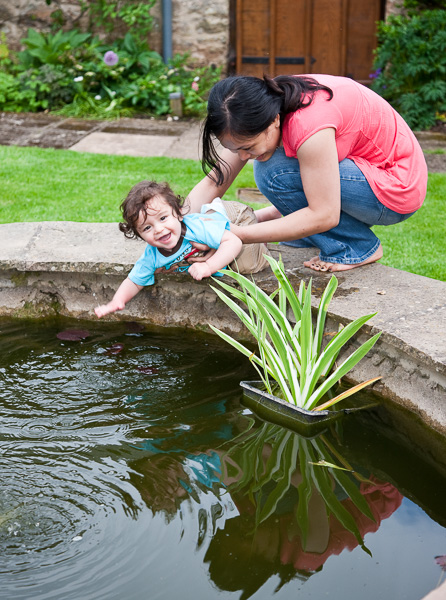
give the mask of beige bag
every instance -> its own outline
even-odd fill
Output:
[[[237,257],[230,265],[232,269],[243,274],[256,273],[264,269],[269,266],[268,261],[264,258],[264,254],[270,254],[265,244],[261,243],[256,243],[252,244],[244,244],[241,251]],[[217,202],[221,203],[230,222],[236,225],[243,226],[258,223],[253,209],[246,205],[236,201],[224,201],[217,199],[205,207],[205,212],[213,212],[214,209],[213,204]]]

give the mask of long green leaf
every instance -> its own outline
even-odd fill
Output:
[[[319,304],[315,335],[313,345],[313,352],[314,356],[319,356],[321,348],[326,318],[328,311],[328,307],[338,286],[338,281],[336,277],[332,276],[323,293]]]
[[[270,256],[264,255],[267,260],[268,261],[273,272],[279,282],[281,287],[286,295],[296,322],[300,320],[301,316],[301,303],[298,296],[285,273],[283,263],[280,263]]]
[[[305,294],[302,310],[301,325],[299,333],[300,335],[301,357],[301,387],[305,389],[306,380],[308,375],[311,373],[312,355],[313,327],[312,323],[311,300],[311,279]]]
[[[277,321],[281,328],[287,331],[292,331],[291,327],[286,317],[268,295],[253,282],[244,276],[234,271],[229,270],[224,274],[228,277],[230,277],[245,287],[248,292],[254,297],[256,297],[261,300],[263,307],[272,314]],[[218,281],[217,283],[221,284],[222,282]]]
[[[307,406],[310,410],[313,409],[321,397],[336,383],[360,361],[374,345],[380,336],[382,332],[380,332],[364,343],[356,350],[337,368],[335,372],[326,379],[312,395],[307,402]]]
[[[341,349],[366,322],[377,313],[372,314],[357,318],[341,330],[327,345],[317,360],[317,361],[311,374],[311,380],[307,385],[305,391],[307,398],[311,397],[316,385],[321,377],[325,375],[329,366],[331,366],[333,362],[337,357]]]

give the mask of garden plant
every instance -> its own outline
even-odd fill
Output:
[[[68,116],[104,118],[116,118],[133,115],[164,115],[170,113],[169,94],[181,92],[185,116],[201,116],[205,110],[207,93],[220,76],[220,70],[214,66],[195,67],[187,54],[177,54],[166,64],[160,55],[149,47],[146,34],[152,22],[149,11],[154,2],[143,3],[132,0],[79,0],[81,11],[88,12],[91,24],[96,23],[96,29],[102,28],[101,35],[95,35],[93,24],[88,33],[75,29],[63,31],[62,11],[56,7],[53,14],[57,31],[43,34],[32,28],[22,42],[25,50],[14,52],[9,50],[4,35],[0,40],[0,110],[19,112],[49,111]],[[58,4],[51,0],[47,4]],[[116,31],[123,33],[117,36]]]
[[[305,410],[320,411],[330,407],[380,378],[375,378],[357,385],[334,397],[328,398],[327,393],[359,362],[378,340],[380,332],[366,341],[338,366],[334,366],[340,352],[353,335],[374,315],[368,315],[356,319],[337,332],[324,348],[322,343],[328,307],[338,285],[336,277],[331,278],[320,300],[315,328],[313,327],[311,301],[311,279],[307,288],[302,280],[298,292],[294,290],[287,276],[282,262],[266,256],[278,284],[277,290],[269,295],[248,278],[234,271],[226,270],[226,275],[234,280],[240,287],[235,288],[222,281],[217,282],[227,293],[213,287],[220,299],[230,307],[246,327],[257,343],[257,354],[224,332],[211,325],[213,331],[243,354],[249,358],[259,375],[267,392]],[[288,309],[293,314],[292,321],[287,317]],[[247,310],[242,309],[235,299],[245,305]]]
[[[373,89],[391,103],[413,129],[419,130],[428,129],[435,125],[437,121],[446,121],[446,0],[406,0],[403,4],[406,10],[405,14],[391,15],[385,21],[378,23],[378,44],[374,64],[375,72],[371,74]]]

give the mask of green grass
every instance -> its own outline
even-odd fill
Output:
[[[444,213],[444,204],[446,196],[446,174],[440,173],[430,173],[429,177],[427,197],[423,205],[417,213],[402,223],[388,227],[373,227],[374,232],[381,240],[384,251],[384,255],[380,262],[383,264],[414,273],[441,280],[446,282],[446,227]]]
[[[139,158],[80,153],[64,150],[0,146],[0,223],[33,221],[119,222],[120,216],[119,205],[134,184],[143,179],[152,179],[169,182],[176,193],[185,196],[203,176],[200,165],[197,161],[165,158]],[[446,228],[443,209],[446,192],[446,173],[431,173],[429,177],[428,193],[425,203],[418,213],[405,222],[389,227],[375,227],[374,230],[382,242],[384,250],[383,264],[429,277],[446,281]],[[241,187],[255,187],[252,168],[249,164],[241,173],[224,198],[235,199],[235,189]]]
[[[140,180],[149,179],[169,182],[175,193],[185,196],[203,176],[199,161],[153,157],[146,158],[92,154],[62,150],[0,146],[0,223],[28,221],[118,222],[121,217],[119,206],[132,186]],[[234,200],[236,187],[254,187],[252,167],[248,166],[239,176],[224,198]]]

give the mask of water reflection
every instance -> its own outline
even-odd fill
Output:
[[[240,513],[239,517],[228,523],[212,540],[205,559],[209,563],[212,579],[223,589],[244,589],[243,599],[248,597],[273,575],[279,575],[281,582],[278,589],[291,578],[305,580],[321,568],[331,555],[338,555],[344,550],[352,550],[358,545],[368,552],[363,540],[365,534],[377,530],[382,520],[390,516],[401,504],[402,496],[391,483],[381,482],[371,475],[358,473],[342,457],[341,449],[324,434],[312,439],[306,439],[279,426],[265,423],[258,429],[253,430],[223,457],[224,470],[223,478]],[[247,585],[246,573],[254,569],[256,574]],[[231,587],[227,588],[227,581],[231,581]]]
[[[152,512],[161,512],[167,522],[183,517],[185,504],[198,522],[195,545],[200,549],[206,539],[204,561],[208,566],[210,578],[222,591],[242,591],[241,598],[248,598],[274,575],[281,579],[277,590],[293,579],[304,581],[321,569],[329,557],[360,546],[369,554],[363,538],[367,533],[377,531],[383,519],[387,518],[400,506],[403,497],[394,486],[371,475],[354,469],[343,457],[335,426],[332,431],[309,440],[277,425],[258,422],[249,417],[228,420],[228,415],[237,415],[230,407],[208,402],[197,409],[204,412],[192,425],[183,425],[162,427],[159,423],[146,430],[148,438],[137,446],[143,456],[131,462],[132,470],[131,480]]]
[[[322,597],[329,591],[331,598],[362,597],[366,600],[380,596],[380,563],[389,570],[389,556],[378,552],[380,543],[387,553],[400,556],[415,544],[395,545],[415,519],[392,520],[394,535],[374,545],[375,536],[363,538],[399,507],[401,495],[394,486],[375,477],[374,472],[386,479],[388,457],[395,458],[395,446],[384,445],[382,437],[353,440],[346,422],[311,440],[254,418],[241,404],[240,380],[249,378],[250,368],[221,341],[184,334],[125,329],[123,325],[100,326],[78,342],[56,338],[61,326],[5,324],[0,321],[2,348],[0,355],[0,556],[0,595],[17,600],[46,600],[63,597],[67,600],[119,600],[227,598],[232,591],[244,598],[269,599],[277,593],[278,599]],[[391,467],[400,475],[402,463],[409,465],[406,486],[416,499],[427,486],[420,476],[419,491],[414,485],[414,472],[426,469],[404,453],[402,459]],[[439,499],[434,514],[444,515],[440,476],[429,470],[430,487],[423,497],[427,505],[436,492]],[[430,579],[417,571],[416,581],[424,580],[422,592],[401,597],[416,600],[434,586],[439,576],[435,568]],[[406,498],[406,509],[418,514],[413,540],[426,530],[426,515]],[[334,555],[342,555],[344,570],[337,576],[326,565]],[[431,545],[425,560],[444,553],[444,544]],[[432,519],[430,540],[445,533]],[[364,580],[371,579],[371,595],[364,595]],[[373,551],[373,559],[359,547],[365,544]],[[354,594],[345,587],[353,581],[357,577]],[[424,564],[421,549],[416,564]]]

